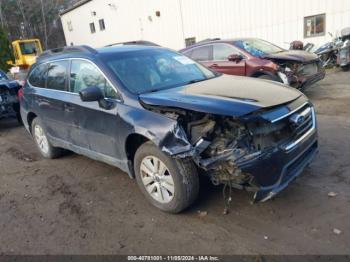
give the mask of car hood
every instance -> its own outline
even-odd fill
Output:
[[[285,51],[273,54],[265,55],[262,57],[268,59],[283,60],[285,60],[299,62],[305,63],[303,62],[309,62],[314,61],[318,59],[318,56],[315,54],[309,52],[298,50],[288,50],[290,51]]]
[[[11,88],[15,88],[19,86],[18,82],[14,80],[0,80],[0,86],[2,87]]]
[[[298,91],[279,83],[266,80],[261,80],[245,77],[223,75],[206,81],[150,93],[143,94],[139,95],[140,102],[149,105],[179,108],[207,113],[237,117],[245,115],[260,109],[272,107],[290,102],[303,95]]]

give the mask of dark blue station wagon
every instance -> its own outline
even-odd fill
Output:
[[[198,175],[206,175],[215,185],[222,184],[230,187],[254,192],[254,201],[264,201],[278,193],[297,177],[312,160],[317,150],[316,118],[313,106],[303,94],[280,83],[243,77],[223,75],[212,71],[179,53],[160,47],[126,46],[95,49],[85,46],[71,47],[43,53],[30,71],[20,99],[22,119],[42,155],[47,158],[56,158],[67,150],[116,166],[135,178],[142,192],[151,203],[162,210],[175,213],[183,210],[196,200],[199,188]]]

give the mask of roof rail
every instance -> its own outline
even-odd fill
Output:
[[[105,47],[109,47],[121,45],[136,45],[153,46],[160,46],[157,44],[149,41],[141,40],[136,40],[134,41],[122,42],[110,44],[105,46]]]
[[[213,41],[222,40],[219,38],[208,38],[203,40],[202,40],[196,43],[196,44],[199,43],[203,43]]]
[[[69,46],[58,48],[52,49],[45,51],[38,56],[37,61],[41,60],[41,59],[49,57],[54,55],[61,54],[77,52],[87,52],[93,54],[97,54],[97,51],[93,48],[89,46],[85,45],[82,45],[78,46]]]

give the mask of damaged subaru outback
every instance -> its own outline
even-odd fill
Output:
[[[230,187],[254,192],[254,201],[268,200],[282,190],[299,175],[312,160],[317,150],[317,127],[314,107],[304,95],[298,91],[280,83],[236,76],[229,76],[214,72],[181,54],[161,47],[139,46],[123,46],[94,49],[87,46],[78,46],[45,52],[40,56],[30,72],[21,97],[21,113],[25,127],[29,131],[42,155],[47,158],[57,158],[66,149],[115,166],[128,173],[131,178],[135,178],[143,194],[153,205],[164,211],[176,213],[191,205],[197,197],[199,189],[199,174],[206,176],[216,185],[222,184]]]

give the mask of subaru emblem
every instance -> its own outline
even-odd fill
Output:
[[[289,119],[291,123],[296,124],[294,125],[299,125],[303,123],[305,119],[303,115],[297,114],[293,114]]]

